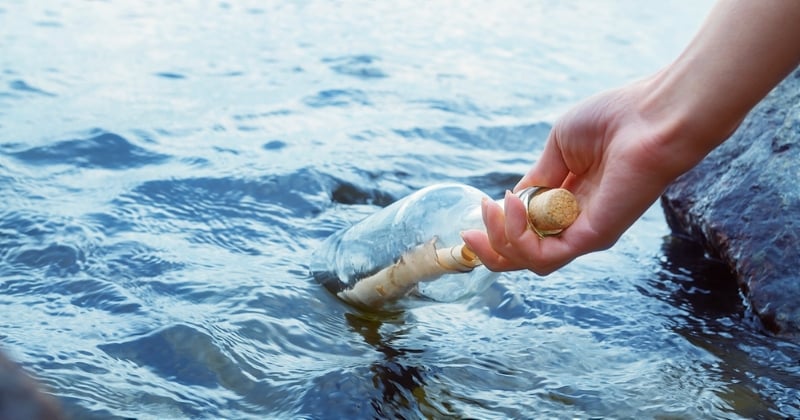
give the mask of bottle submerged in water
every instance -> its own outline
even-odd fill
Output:
[[[440,302],[451,302],[483,292],[496,280],[500,273],[488,271],[463,243],[460,232],[471,229],[485,229],[481,212],[481,201],[490,197],[478,189],[463,184],[450,183],[436,185],[421,189],[366,218],[360,222],[329,237],[313,255],[310,269],[316,280],[344,300],[362,306],[383,307],[408,294]],[[518,194],[529,209],[532,198],[543,189],[529,188]],[[543,235],[557,233],[562,227],[552,230],[536,230]],[[577,215],[577,204],[567,190],[562,190],[572,198],[573,212]]]

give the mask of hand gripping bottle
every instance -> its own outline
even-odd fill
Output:
[[[484,229],[481,213],[481,201],[489,197],[479,190],[466,185],[449,183],[435,185],[419,190],[370,216],[360,222],[329,237],[313,255],[310,268],[314,278],[343,300],[358,306],[377,309],[389,308],[408,295],[436,301],[449,302],[483,292],[500,275],[483,267],[477,256],[461,241],[460,232],[470,229]],[[568,190],[533,187],[516,193],[528,208],[529,226],[541,236],[556,235],[571,224],[578,215],[578,207],[574,196]]]

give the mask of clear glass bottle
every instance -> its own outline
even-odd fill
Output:
[[[471,229],[483,229],[480,204],[482,199],[489,196],[476,188],[460,184],[437,184],[414,192],[352,226],[337,233],[327,239],[312,257],[311,271],[314,277],[335,294],[354,286],[356,282],[396,262],[398,258],[409,250],[436,238],[436,248],[455,246],[461,243],[460,231]],[[434,281],[419,283],[416,293],[420,296],[442,302],[454,301],[466,296],[483,292],[499,275],[480,266],[467,273],[447,274]]]
[[[361,281],[397,263],[400,258],[425,244],[432,243],[436,250],[442,250],[463,245],[460,235],[462,231],[472,229],[484,229],[481,212],[481,202],[487,195],[474,187],[453,183],[435,185],[419,190],[366,218],[360,222],[329,237],[313,255],[310,267],[313,276],[328,289],[341,297],[343,292],[352,289]],[[441,302],[451,302],[483,292],[499,275],[479,265],[461,272],[447,272],[436,276],[432,282],[429,276],[425,281],[418,282],[410,294]],[[530,209],[530,199],[537,194],[539,188],[529,188],[517,194]],[[557,233],[536,231],[543,235]]]

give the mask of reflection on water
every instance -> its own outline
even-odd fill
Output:
[[[362,402],[370,408],[366,412],[359,413],[359,417],[375,415],[380,416],[402,416],[411,418],[421,416],[441,417],[444,413],[437,411],[425,397],[426,367],[412,364],[415,359],[414,355],[425,352],[423,348],[413,349],[394,345],[393,342],[406,335],[408,329],[413,327],[405,323],[401,316],[378,319],[348,312],[345,317],[351,329],[363,336],[365,342],[372,346],[383,355],[383,359],[375,361],[369,368],[372,383],[378,395]]]
[[[682,239],[669,237],[660,208],[651,209],[610,251],[589,255],[545,279],[526,272],[504,274],[486,293],[449,304],[423,304],[395,313],[365,313],[345,305],[309,277],[309,256],[328,236],[427,184],[450,181],[473,185],[496,198],[513,185],[540,152],[554,117],[580,98],[659,68],[677,53],[708,10],[710,2],[680,1],[646,7],[635,1],[473,3],[455,6],[422,2],[374,3],[308,1],[264,6],[256,1],[220,2],[199,7],[192,2],[57,2],[22,0],[0,5],[0,199],[0,302],[3,312],[0,345],[61,399],[73,418],[800,418],[799,346],[767,335],[749,313],[725,268]]]
[[[766,410],[775,415],[790,413],[796,417],[798,410],[798,375],[800,371],[800,347],[768,335],[756,316],[746,308],[734,276],[722,262],[708,259],[699,245],[676,237],[670,237],[665,242],[664,249],[663,268],[658,279],[651,282],[656,288],[669,289],[668,302],[686,312],[675,320],[674,330],[694,346],[705,350],[717,357],[718,361],[708,367],[728,386],[718,393],[735,411],[749,418],[761,417]],[[776,393],[773,385],[782,390]]]

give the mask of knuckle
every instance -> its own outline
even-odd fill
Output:
[[[594,251],[602,251],[607,250],[611,248],[615,245],[619,238],[617,237],[602,237],[598,239],[593,248]]]
[[[496,250],[501,250],[505,248],[506,241],[506,237],[504,233],[498,232],[488,232],[488,237],[490,245]]]
[[[553,273],[563,266],[565,264],[560,264],[556,265],[552,264],[548,264],[535,267],[530,267],[529,270],[539,276],[544,277],[549,275]]]
[[[495,260],[484,261],[482,260],[483,265],[489,270],[493,272],[499,272],[504,271],[504,268],[500,262]]]

